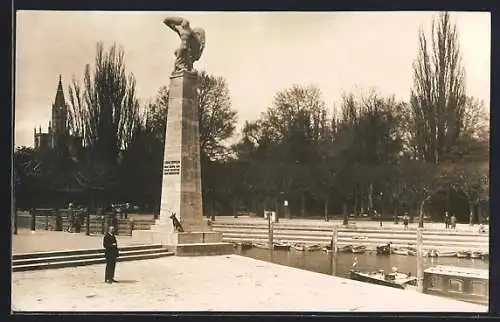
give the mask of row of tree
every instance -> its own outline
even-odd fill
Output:
[[[232,146],[225,144],[235,133],[237,114],[232,107],[227,84],[223,78],[201,72],[198,93],[203,196],[205,214],[232,214],[241,209],[261,213],[267,208],[281,210],[284,199],[289,201],[291,214],[303,216],[373,212],[395,215],[407,211],[422,218],[424,213],[441,214],[447,209],[458,214],[468,209],[470,223],[483,208],[477,206],[488,201],[489,136],[483,103],[467,96],[456,30],[446,12],[434,22],[430,40],[421,31],[419,35],[419,51],[414,66],[414,84],[409,102],[398,101],[392,97],[384,97],[372,91],[345,94],[334,110],[328,110],[317,87],[295,85],[276,94],[272,105],[255,121],[245,123],[240,141]],[[37,151],[24,147],[16,150],[15,159],[18,188],[16,194],[19,205],[33,206],[45,201],[54,203],[64,190],[72,196],[62,198],[80,198],[82,203],[99,204],[120,201],[130,201],[157,212],[160,202],[163,149],[169,94],[168,87],[161,88],[155,100],[141,110],[135,94],[135,79],[126,75],[123,50],[113,45],[107,53],[99,43],[93,72],[86,66],[82,85],[76,80],[70,85],[70,108],[69,127],[72,134],[83,138],[84,146],[81,150]]]

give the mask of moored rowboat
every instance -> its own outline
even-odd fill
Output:
[[[397,249],[393,249],[392,252],[393,254],[402,255],[408,256],[409,254],[409,250],[406,248],[399,248]]]
[[[458,251],[457,253],[457,257],[460,258],[470,258],[470,254],[471,255],[469,251]]]
[[[347,245],[345,246],[344,246],[340,248],[339,249],[340,252],[352,252],[352,250],[353,246],[351,245]]]
[[[480,251],[471,251],[470,254],[470,258],[475,259],[479,259],[483,256],[482,255]]]
[[[296,244],[292,244],[291,247],[298,251],[306,251],[307,246],[303,243],[294,243]]]
[[[306,250],[309,251],[320,251],[322,249],[321,245],[317,244],[312,245],[306,246]]]
[[[457,256],[457,252],[455,251],[438,251],[437,253],[438,257],[455,257]]]
[[[410,286],[416,286],[416,277],[412,277],[410,274],[406,274],[397,272],[390,273],[386,273],[382,270],[377,271],[373,272],[361,272],[357,270],[350,270],[350,278],[354,280],[380,285],[401,289],[405,289]]]
[[[353,246],[352,249],[352,253],[357,254],[366,252],[366,246],[362,245],[358,245],[360,246]]]
[[[276,250],[290,250],[291,245],[287,243],[286,243],[277,242],[273,244],[273,248]]]

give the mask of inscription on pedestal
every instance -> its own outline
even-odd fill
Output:
[[[180,173],[180,161],[176,160],[172,161],[165,161],[164,164],[164,175],[179,175]]]

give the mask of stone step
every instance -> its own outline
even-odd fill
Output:
[[[72,261],[79,260],[87,260],[104,257],[104,252],[100,250],[92,253],[83,254],[79,254],[60,256],[45,257],[22,259],[14,259],[12,265],[14,266],[34,264],[40,264],[50,262]],[[139,254],[153,254],[163,252],[166,250],[163,248],[152,248],[150,249],[143,249],[120,251],[120,256],[125,256]]]
[[[349,237],[361,235],[370,238],[392,238],[399,239],[403,238],[412,239],[412,238],[416,239],[416,232],[406,233],[380,231],[375,232],[338,232],[339,237]],[[474,241],[489,242],[489,235],[453,235],[431,234],[423,234],[423,239],[446,240],[469,240]],[[306,231],[274,230],[273,233],[276,236],[288,235],[291,236],[304,236],[319,237],[317,236],[331,238],[333,232],[318,232]],[[268,230],[255,230],[241,230],[235,229],[233,230],[216,230],[223,233],[224,236],[243,235],[247,235],[260,236],[268,234]]]
[[[489,250],[489,243],[475,243],[475,244],[468,242],[458,244],[454,242],[447,243],[439,242],[429,242],[427,241],[422,244],[424,248],[432,249],[455,250],[474,250],[476,249]],[[343,240],[339,238],[338,243],[339,246],[354,245],[364,245],[375,249],[376,246],[387,243],[391,240]],[[276,239],[275,237],[274,242],[300,243],[313,244],[320,244],[325,246],[330,244],[330,239],[301,239],[297,238],[283,239]],[[258,239],[245,237],[224,237],[224,241],[234,243],[248,241],[255,242],[266,242],[268,241],[267,237]],[[404,241],[393,242],[393,247],[406,247],[408,244],[415,245],[417,241],[411,240],[402,240]]]
[[[234,246],[230,243],[220,242],[214,243],[201,243],[179,244],[177,245],[175,251],[176,256],[205,256],[222,255],[226,255],[233,254],[234,250]]]
[[[82,249],[78,250],[74,250],[54,251],[41,252],[23,253],[13,254],[12,258],[14,260],[45,257],[64,256],[79,255],[97,253],[104,254],[104,249]],[[123,252],[130,251],[138,250],[159,249],[164,247],[160,244],[144,244],[140,245],[135,245],[119,247],[119,251]]]
[[[106,262],[105,258],[95,258],[91,259],[85,259],[66,261],[48,262],[46,263],[30,264],[15,266],[11,268],[15,272],[19,271],[23,271],[45,269],[49,269],[69,267],[82,266],[98,264],[103,264]],[[141,254],[127,255],[121,256],[116,260],[119,262],[137,260],[154,259],[167,256],[173,256],[175,253],[165,250],[164,251],[151,254]]]
[[[338,241],[350,241],[354,243],[359,241],[378,242],[384,243],[390,241],[394,242],[399,241],[416,242],[416,236],[406,236],[385,234],[375,235],[365,235],[368,239],[354,239],[352,237],[357,235],[347,236],[339,234]],[[441,243],[450,244],[448,243],[457,244],[465,243],[472,244],[489,244],[489,239],[461,238],[447,239],[439,236],[439,238],[429,238],[428,236],[424,236],[424,243]],[[305,240],[329,242],[333,236],[329,235],[304,235],[300,234],[288,235],[274,232],[273,237],[276,240],[287,240],[291,239],[298,240]],[[223,233],[224,238],[230,238],[237,237],[249,239],[268,239],[268,233],[254,233],[250,234],[246,233]]]
[[[240,231],[245,230],[268,230],[267,224],[245,224],[223,223],[212,223],[213,230],[224,231],[222,232],[234,230]],[[284,225],[278,224],[274,224],[274,230],[283,230],[317,232],[332,232],[334,226],[321,226],[299,225],[294,225],[290,224]],[[433,234],[445,236],[488,236],[488,234],[480,234],[476,232],[458,231],[446,231],[434,229],[424,229],[423,234]],[[351,228],[339,227],[338,232],[379,233],[381,229],[375,228],[363,227]],[[405,230],[402,228],[384,227],[383,230],[391,233],[416,234],[416,229],[411,229]]]

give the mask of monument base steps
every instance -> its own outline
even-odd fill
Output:
[[[209,231],[187,232],[178,232],[172,233],[166,230],[167,226],[152,226],[152,230],[136,230],[132,231],[132,236],[133,240],[139,242],[147,244],[159,244],[163,245],[169,250],[174,252],[178,256],[199,256],[220,255],[233,254],[233,245],[230,243],[226,243],[222,242],[222,233],[220,232]]]

